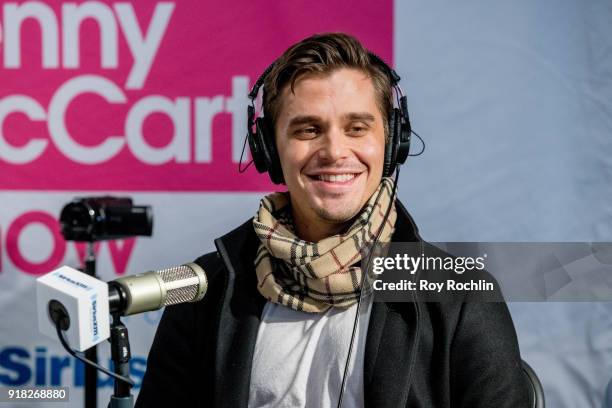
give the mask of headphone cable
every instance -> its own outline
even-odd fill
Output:
[[[392,207],[395,203],[396,192],[399,176],[399,166],[396,166],[396,173],[390,203],[387,209],[382,223],[378,230],[377,234],[369,252],[365,269],[361,267],[361,282],[352,332],[344,370],[342,380],[337,408],[341,408],[346,382],[349,367],[355,338],[359,320],[360,308],[363,297],[363,288],[366,282],[366,272],[369,268],[374,250],[386,223]]]

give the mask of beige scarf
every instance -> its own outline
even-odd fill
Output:
[[[256,255],[255,264],[259,292],[270,301],[290,307],[298,311],[321,313],[333,306],[345,308],[357,302],[362,276],[361,269],[358,265],[363,253],[367,254],[381,227],[386,212],[390,204],[393,187],[392,178],[382,178],[381,183],[348,230],[343,234],[335,235],[314,243],[299,239],[294,232],[288,193],[274,193],[262,198],[258,212],[253,221],[254,228],[261,242]],[[378,242],[389,242],[394,229],[396,214],[395,205],[391,205],[388,218],[382,228]]]

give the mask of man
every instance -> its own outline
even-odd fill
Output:
[[[265,196],[255,217],[214,242],[218,250],[197,259],[209,278],[208,294],[201,302],[166,308],[155,337],[136,407],[162,406],[197,407],[334,407],[342,394],[343,406],[400,407],[527,407],[527,395],[514,328],[505,303],[452,302],[419,304],[374,302],[367,294],[362,301],[344,391],[342,386],[361,284],[361,248],[373,242],[421,242],[417,228],[401,202],[394,200],[392,179],[383,175],[388,169],[384,150],[391,143],[392,79],[355,38],[341,33],[312,36],[289,48],[264,76],[264,120],[259,124],[272,146],[267,165],[273,180],[285,182],[288,192]]]

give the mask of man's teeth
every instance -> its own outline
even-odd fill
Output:
[[[320,175],[316,175],[317,179],[322,180],[328,182],[345,182],[352,179],[357,175],[355,174],[348,174],[330,175],[326,175],[322,174]]]

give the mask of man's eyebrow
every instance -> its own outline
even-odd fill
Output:
[[[297,116],[291,119],[289,123],[288,127],[298,126],[301,125],[315,122],[319,122],[321,121],[320,117],[312,115],[305,115],[301,116]]]
[[[311,115],[304,115],[300,116],[297,116],[291,119],[287,127],[292,127],[321,121],[321,118],[319,116]],[[344,119],[350,121],[354,121],[375,122],[375,116],[370,113],[366,112],[352,112],[344,115],[343,116]]]
[[[344,115],[345,120],[354,121],[375,122],[375,116],[370,113],[366,112],[359,112],[355,113],[349,113]]]

